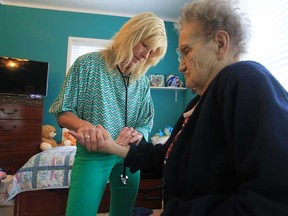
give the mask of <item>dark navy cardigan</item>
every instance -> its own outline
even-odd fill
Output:
[[[180,117],[174,128],[172,135],[165,145],[142,142],[137,146],[132,146],[125,160],[126,165],[134,172],[140,169],[158,172],[163,172],[163,178],[165,182],[163,189],[164,195],[164,209],[163,216],[185,215],[198,216],[267,216],[288,216],[288,94],[268,70],[258,63],[245,61],[236,63],[225,68],[218,74],[202,97],[196,96],[188,105],[186,111],[190,110],[200,98],[198,105],[176,141],[165,166],[163,170],[163,162],[166,151],[171,142],[181,127],[183,120],[183,116]]]

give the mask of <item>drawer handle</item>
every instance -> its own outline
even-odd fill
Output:
[[[16,142],[14,140],[13,142],[7,143],[0,143],[0,147],[1,146],[0,148],[11,148],[11,147],[15,146]]]
[[[145,189],[143,192],[143,196],[145,200],[160,200],[163,198],[160,196],[148,196],[148,193],[155,191],[159,191],[159,192],[161,195],[162,187],[161,185],[153,188]]]
[[[17,128],[17,125],[13,125],[11,128],[7,129],[4,129],[1,125],[0,128],[1,130],[7,132],[11,131],[16,128]]]
[[[4,114],[9,115],[11,115],[16,113],[17,112],[19,111],[16,109],[12,110],[14,111],[8,112],[10,111],[5,111],[5,109],[3,108],[0,109]]]

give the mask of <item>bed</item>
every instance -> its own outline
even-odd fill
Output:
[[[10,181],[5,181],[4,193],[2,190],[1,194],[0,203],[4,203],[12,199],[18,194],[22,192],[29,191],[49,189],[69,188],[71,171],[74,160],[75,152],[77,147],[71,146],[61,146],[47,150],[35,155],[29,159],[25,165],[20,168]]]
[[[9,176],[5,181],[1,182],[0,193],[0,206],[14,199],[14,216],[31,216],[29,215],[48,216],[65,215],[65,211],[66,205],[70,182],[70,177],[76,151],[76,146],[62,146],[43,151],[31,157],[13,176]],[[138,197],[137,196],[136,206],[157,209],[161,208],[161,190],[153,190],[160,185],[160,179],[152,179],[141,179]],[[109,212],[109,200],[110,198],[109,185],[108,183],[105,192],[99,208],[99,212]]]

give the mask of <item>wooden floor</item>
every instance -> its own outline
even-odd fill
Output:
[[[13,212],[14,206],[10,207],[12,206],[0,206],[0,215],[3,216],[13,216],[14,214]],[[163,210],[154,209],[153,212],[154,213],[148,216],[160,216],[160,214],[162,211]],[[96,215],[98,216],[109,216],[109,213],[100,213],[98,214]]]
[[[148,216],[160,216],[160,215],[162,211],[163,210],[158,209],[160,210],[157,209],[154,209],[153,212],[154,213]],[[98,214],[96,215],[98,216],[109,216],[109,213],[100,213]]]

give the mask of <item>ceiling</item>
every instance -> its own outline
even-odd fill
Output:
[[[80,12],[99,14],[113,15],[118,16],[130,17],[141,12],[149,11],[154,13],[166,21],[174,21],[177,17],[181,8],[187,3],[194,0],[0,0],[0,3],[4,5],[19,6],[25,7],[40,8],[58,10]]]

